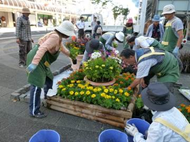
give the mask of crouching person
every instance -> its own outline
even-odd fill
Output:
[[[185,141],[190,142],[190,125],[186,118],[184,116],[175,106],[175,97],[168,89],[163,83],[151,83],[150,85],[141,92],[143,103],[152,111],[153,115],[152,119],[153,121],[150,126],[148,130],[148,133],[147,138],[145,141],[143,134],[140,133],[137,128],[133,125],[128,124],[125,128],[126,132],[133,137],[134,142],[187,142]]]
[[[68,56],[70,55],[69,51],[62,45],[62,38],[67,38],[70,36],[74,36],[74,29],[72,23],[68,21],[64,21],[61,25],[52,32],[48,33],[44,37],[40,38],[38,44],[34,46],[32,50],[28,53],[27,58],[27,63],[28,81],[31,85],[30,90],[30,103],[29,108],[31,117],[41,118],[46,117],[46,115],[40,111],[40,102],[41,88],[43,88],[44,86],[45,98],[48,91],[48,89],[52,88],[53,80],[53,75],[50,69],[50,64],[57,60],[57,59],[59,55],[60,51],[64,54]]]

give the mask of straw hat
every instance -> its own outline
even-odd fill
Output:
[[[124,33],[120,32],[119,32],[115,34],[116,39],[120,42],[122,43],[124,39]]]
[[[27,8],[23,8],[22,11],[22,13],[30,14],[30,10]]]
[[[62,24],[57,27],[56,30],[65,35],[70,36],[75,36],[74,29],[74,28],[73,24],[69,21],[63,21]]]

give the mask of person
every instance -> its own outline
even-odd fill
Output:
[[[161,83],[155,82],[157,83],[152,83],[145,89],[141,92],[141,97],[144,104],[145,105],[152,111],[153,115],[152,119],[153,121],[150,125],[147,133],[147,137],[145,140],[143,135],[138,131],[137,127],[130,124],[126,124],[125,130],[129,135],[133,136],[133,141],[136,142],[190,142],[190,125],[189,123],[183,114],[175,107],[176,103],[175,97],[168,89],[163,83]]]
[[[183,24],[181,20],[177,17],[175,15],[175,9],[174,5],[171,4],[164,6],[162,14],[162,16],[163,14],[168,21],[165,26],[165,32],[163,37],[162,44],[165,50],[166,50],[176,55],[177,56],[179,52],[179,48],[181,47],[182,40],[184,36],[183,35]]]
[[[128,44],[132,47],[133,47],[133,50],[136,50],[142,48],[147,48],[151,47],[163,49],[162,45],[155,39],[150,37],[141,36],[137,37],[133,35],[134,36],[128,36],[127,39],[126,38]]]
[[[124,35],[122,32],[116,32],[118,33],[112,32],[107,32],[101,36],[99,40],[101,41],[104,46],[106,50],[107,51],[111,51],[116,49],[113,47],[112,48],[112,44],[115,40],[115,43],[119,43],[117,42],[122,43],[123,43]]]
[[[80,17],[80,22],[79,20],[76,24],[76,26],[78,30],[78,38],[80,39],[84,34],[85,23],[84,22],[84,17]]]
[[[155,14],[152,20],[154,22],[149,26],[147,32],[145,36],[147,37],[151,37],[155,39],[156,39],[156,40],[161,42],[164,34],[164,29],[162,24],[160,22],[159,24],[160,18],[160,16],[156,15]]]
[[[88,61],[90,59],[90,55],[95,51],[100,51],[104,57],[106,54],[105,49],[103,45],[100,41],[96,39],[93,39],[89,41],[86,45],[85,51],[83,56],[82,63]]]
[[[124,48],[128,48],[129,46],[126,40],[126,38],[128,35],[132,35],[134,33],[133,26],[133,19],[131,18],[129,18],[126,24],[123,29],[124,37],[123,46]]]
[[[123,62],[127,64],[133,65],[135,64],[137,65],[137,69],[136,78],[131,84],[129,87],[134,88],[139,84],[144,88],[148,85],[151,78],[155,75],[157,76],[157,80],[160,82],[164,83],[169,89],[173,94],[174,90],[174,86],[173,88],[174,83],[178,80],[180,75],[178,62],[174,56],[170,53],[169,52],[162,49],[150,47],[151,48],[142,48],[137,50],[125,49],[121,52],[121,57]]]
[[[16,42],[19,46],[19,66],[22,67],[26,66],[26,58],[28,53],[31,49],[32,47],[32,43],[30,42],[34,42],[31,36],[31,31],[29,18],[30,12],[31,11],[27,8],[23,8],[22,11],[22,16],[21,16],[17,18],[16,27]]]
[[[102,34],[103,30],[102,26],[100,25],[100,21],[97,21],[97,25],[95,26],[94,33],[94,38],[99,39]]]
[[[95,15],[92,22],[91,21],[92,33],[91,33],[94,39],[95,37],[94,33],[96,33],[94,31],[95,27],[97,24],[97,17]]]
[[[44,88],[45,98],[47,93],[50,88],[52,88],[53,80],[53,75],[50,69],[50,64],[54,62],[58,58],[60,51],[64,54],[68,56],[70,55],[69,51],[63,46],[62,42],[62,38],[67,38],[70,36],[74,36],[74,27],[72,23],[68,21],[65,21],[53,31],[47,34],[43,37],[39,39],[38,44],[36,44],[28,54],[27,57],[27,63],[28,81],[31,85],[30,90],[30,102],[29,109],[31,117],[42,118],[47,116],[44,113],[40,111],[40,100],[41,88],[45,87]]]

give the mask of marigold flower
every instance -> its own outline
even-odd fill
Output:
[[[62,91],[65,91],[66,89],[67,88],[63,88]]]
[[[86,90],[86,95],[90,95],[91,92],[88,90],[87,92]]]
[[[84,95],[84,91],[81,91],[80,94],[83,95]]]
[[[75,80],[71,80],[71,83],[75,83]]]
[[[99,66],[97,65],[94,67],[99,68]]]
[[[112,96],[112,99],[115,99],[115,96]]]
[[[102,67],[105,67],[104,63],[103,65],[102,63]]]
[[[103,89],[99,88],[98,87],[98,91],[101,91]]]
[[[128,87],[127,90],[131,90],[131,87]]]
[[[180,104],[181,107],[185,107],[187,105],[183,104]]]
[[[74,94],[74,91],[70,91],[69,94],[72,95]]]
[[[112,92],[115,90],[112,88],[110,88],[109,91]]]
[[[129,96],[129,93],[127,92],[124,93],[125,96]]]
[[[121,101],[117,98],[116,101],[119,102]]]
[[[123,93],[123,90],[121,89],[119,89],[119,93]]]
[[[94,98],[97,96],[94,94],[92,94],[91,97]]]
[[[81,81],[79,80],[75,83],[81,83]]]
[[[106,94],[105,93],[101,93],[101,97],[105,97]]]
[[[75,96],[79,95],[79,93],[77,92],[75,92]]]
[[[104,92],[107,93],[108,93],[108,89],[104,89]]]
[[[119,92],[116,90],[114,90],[114,94],[117,94]]]
[[[96,92],[99,90],[96,88],[94,88],[93,91]]]
[[[63,85],[59,85],[59,87],[60,89],[64,87]]]

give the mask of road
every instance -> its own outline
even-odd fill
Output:
[[[61,141],[65,142],[66,141],[85,141],[83,142],[97,141],[98,136],[100,132],[104,129],[110,128],[114,128],[112,126],[89,120],[65,114],[44,108],[41,108],[48,114],[47,118],[42,119],[38,119],[30,118],[28,114],[28,104],[24,102],[13,102],[10,98],[11,93],[27,84],[25,68],[21,68],[17,65],[19,60],[18,53],[19,49],[17,44],[15,43],[15,39],[5,39],[0,41],[0,102],[0,142],[4,142],[8,141],[13,142],[24,142],[28,141],[31,136],[36,132],[41,129],[53,129],[59,132],[61,136]],[[70,62],[68,58],[61,53],[57,61],[50,66],[53,72],[58,69],[66,65]],[[184,87],[190,87],[190,74],[181,74],[180,82],[182,82]],[[183,97],[176,89],[175,94],[177,98],[177,105],[181,103],[190,104],[188,100]],[[36,35],[34,38],[35,43],[41,35]],[[190,44],[186,45],[184,50],[189,50]],[[121,46],[120,50],[123,48]]]

